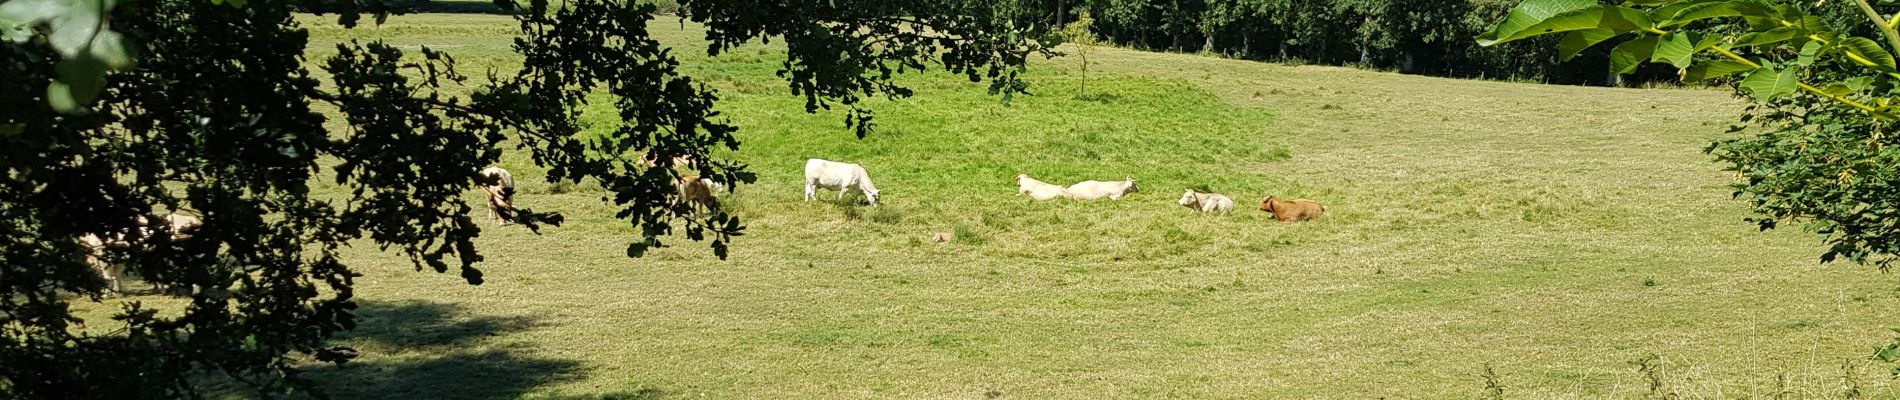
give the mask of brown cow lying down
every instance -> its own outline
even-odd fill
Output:
[[[708,211],[718,210],[719,203],[715,196],[715,188],[721,185],[711,180],[694,175],[681,176],[676,184],[679,200],[697,208],[703,207]]]
[[[1282,222],[1293,222],[1311,220],[1319,217],[1327,210],[1324,206],[1312,200],[1298,199],[1289,201],[1280,199],[1274,196],[1268,196],[1261,202],[1259,209],[1273,214],[1275,218]]]

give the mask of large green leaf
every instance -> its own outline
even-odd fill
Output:
[[[101,31],[103,14],[99,2],[76,1],[59,17],[52,20],[50,24],[51,32],[48,36],[48,44],[63,57],[76,57],[90,47],[92,39]]]
[[[1511,9],[1505,18],[1490,30],[1481,34],[1477,38],[1480,44],[1486,46],[1502,43],[1502,39],[1525,29],[1557,14],[1585,8],[1595,5],[1595,0],[1526,0]]]
[[[1859,37],[1846,37],[1837,42],[1839,48],[1843,51],[1858,58],[1862,61],[1872,64],[1871,67],[1885,71],[1892,72],[1896,69],[1896,62],[1894,56],[1873,40]]]
[[[1689,66],[1695,52],[1695,44],[1700,41],[1700,34],[1680,32],[1671,32],[1661,36],[1652,55],[1658,61],[1670,63],[1679,69],[1685,68]]]
[[[1823,88],[1823,91],[1829,94],[1837,96],[1844,96],[1865,89],[1871,85],[1872,78],[1863,76],[1829,84]]]
[[[31,24],[46,19],[54,18],[66,13],[67,6],[63,3],[53,0],[10,0],[0,4],[0,24],[15,24],[20,25]]]
[[[1828,46],[1818,41],[1810,41],[1803,44],[1793,65],[1802,67],[1806,67],[1812,65],[1818,55]]]
[[[1744,14],[1743,17],[1753,30],[1766,30],[1783,26],[1782,21],[1799,22],[1801,18],[1801,13],[1791,7],[1784,5],[1770,6],[1770,11],[1758,15]]]
[[[1606,28],[1598,28],[1568,32],[1558,43],[1559,61],[1566,61],[1574,57],[1583,50],[1596,44],[1616,36],[1616,32]]]
[[[1799,35],[1801,30],[1794,27],[1782,27],[1760,32],[1756,32],[1740,35],[1732,47],[1740,47],[1753,46],[1776,43],[1788,40]]]
[[[1771,17],[1772,10],[1768,7],[1754,1],[1721,1],[1713,2],[1694,3],[1682,7],[1674,14],[1670,15],[1658,26],[1665,27],[1672,27],[1684,25],[1702,19],[1742,16]]]
[[[1730,60],[1716,60],[1696,64],[1687,68],[1683,73],[1682,80],[1690,82],[1694,82],[1717,78],[1737,73],[1754,70],[1760,67],[1738,61]]]
[[[1696,5],[1705,3],[1718,2],[1723,0],[1690,0],[1686,1],[1682,1],[1666,2],[1669,4],[1663,4],[1659,7],[1650,10],[1651,19],[1657,21],[1666,21],[1672,18],[1686,8]],[[1649,4],[1629,3],[1625,5],[1643,6]]]
[[[123,37],[119,33],[111,31],[100,31],[89,50],[89,55],[103,62],[110,70],[122,70],[131,66],[133,55],[130,47],[125,45]]]
[[[88,105],[98,96],[100,89],[104,86],[103,78],[70,82],[62,81],[54,81],[49,83],[47,93],[49,106],[59,112],[69,114],[85,114],[88,110]]]
[[[1594,5],[1594,1],[1584,0],[1527,0],[1512,10],[1506,18],[1491,30],[1477,36],[1477,42],[1484,47],[1541,35],[1597,28],[1608,28],[1618,32],[1649,28],[1652,24],[1647,15],[1637,10],[1621,7]]]
[[[1622,43],[1612,49],[1610,56],[1610,73],[1615,74],[1624,74],[1634,71],[1636,67],[1649,59],[1656,47],[1659,38],[1653,36],[1647,36]]]
[[[1695,50],[1698,52],[1712,48],[1721,43],[1723,39],[1721,35],[1704,35],[1696,45]]]
[[[1797,88],[1795,78],[1801,69],[1793,68],[1777,71],[1772,68],[1763,67],[1753,72],[1738,85],[1742,91],[1749,93],[1759,100],[1766,100],[1794,93]]]

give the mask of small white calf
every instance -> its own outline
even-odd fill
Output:
[[[1064,196],[1066,188],[1058,185],[1049,184],[1032,178],[1025,173],[1020,173],[1016,176],[1019,187],[1018,195],[1029,194],[1035,201],[1045,201]]]
[[[1234,202],[1229,198],[1222,195],[1210,193],[1198,193],[1191,189],[1187,189],[1184,195],[1178,202],[1179,205],[1204,213],[1211,212],[1220,212],[1224,214],[1230,212],[1234,206]]]
[[[492,218],[499,224],[506,225],[512,223],[513,215],[516,211],[512,203],[512,198],[515,192],[515,183],[511,175],[507,170],[497,167],[489,167],[478,172],[485,182],[480,185],[488,194],[488,203]]]
[[[805,201],[810,201],[816,198],[816,188],[839,189],[839,200],[847,193],[854,190],[861,192],[872,206],[876,206],[879,198],[879,191],[870,179],[865,169],[857,164],[835,162],[818,159],[810,159],[805,166]]]
[[[1138,193],[1139,189],[1134,178],[1128,178],[1123,181],[1113,181],[1105,182],[1090,180],[1077,183],[1070,186],[1065,190],[1065,194],[1072,199],[1079,200],[1092,200],[1107,197],[1114,200],[1118,200],[1130,193]]]

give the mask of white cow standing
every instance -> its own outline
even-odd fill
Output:
[[[1016,176],[1019,187],[1019,195],[1027,194],[1037,201],[1045,201],[1064,196],[1067,188],[1057,185],[1049,184],[1032,178],[1025,173],[1020,173]]]
[[[1183,196],[1178,202],[1179,205],[1204,213],[1213,212],[1219,212],[1224,214],[1230,212],[1234,206],[1234,201],[1225,196],[1212,193],[1198,193],[1191,189],[1187,189]]]
[[[805,166],[805,192],[804,200],[808,202],[816,199],[816,188],[835,189],[839,190],[839,199],[842,200],[845,194],[854,190],[861,192],[872,206],[876,206],[879,198],[879,191],[870,179],[865,169],[857,164],[836,162],[818,159],[809,159]]]
[[[1065,190],[1066,195],[1072,199],[1079,200],[1092,200],[1107,197],[1114,200],[1118,200],[1130,193],[1138,193],[1139,189],[1134,179],[1130,177],[1122,181],[1112,181],[1106,182],[1090,180],[1077,183],[1070,186]]]

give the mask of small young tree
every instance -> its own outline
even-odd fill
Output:
[[[1092,30],[1093,19],[1088,11],[1084,10],[1078,15],[1076,20],[1063,27],[1061,32],[1064,40],[1075,45],[1075,54],[1080,58],[1082,79],[1078,98],[1085,96],[1089,62],[1088,56],[1099,42]]]

